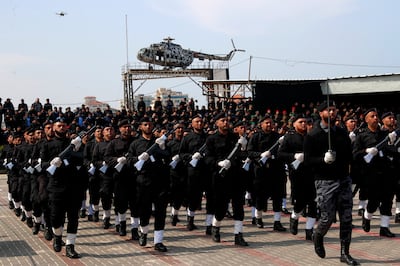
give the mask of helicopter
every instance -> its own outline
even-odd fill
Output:
[[[159,65],[168,68],[180,67],[184,69],[186,68],[193,62],[194,58],[201,60],[212,60],[227,61],[231,60],[235,52],[245,52],[245,50],[236,48],[232,39],[231,40],[233,48],[229,53],[223,56],[193,51],[189,49],[184,49],[178,44],[171,42],[175,39],[168,37],[163,39],[163,42],[151,44],[149,47],[140,49],[136,57],[141,61],[151,64]]]
[[[60,11],[61,12],[56,12],[55,14],[61,17],[65,16],[66,15],[68,14],[66,12]]]

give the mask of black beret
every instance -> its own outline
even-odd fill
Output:
[[[62,123],[66,123],[64,118],[62,117],[57,117],[55,121],[54,122],[54,123],[58,122]]]
[[[268,114],[267,114],[259,120],[259,124],[260,123],[267,119],[272,119],[272,117]]]
[[[118,122],[118,127],[123,127],[121,126],[129,125],[129,123],[128,119],[123,119]]]
[[[304,114],[300,113],[297,113],[293,115],[291,119],[292,123],[296,122],[298,119],[304,118],[304,119],[306,118]]]
[[[233,125],[233,129],[234,128],[241,126],[245,126],[245,123],[242,121],[238,121]]]
[[[348,115],[350,116],[346,116],[344,120],[344,122],[347,122],[349,120],[357,120],[355,116],[356,115]]]
[[[387,117],[389,116],[393,116],[394,117],[395,116],[393,112],[386,112],[382,114],[381,119],[382,120]]]
[[[151,122],[149,117],[142,117],[139,122],[140,123]]]
[[[365,120],[365,118],[368,114],[368,113],[372,112],[376,112],[377,114],[377,109],[375,108],[370,108],[363,113],[364,118]]]
[[[225,112],[220,112],[222,113],[218,113],[215,117],[214,115],[214,121],[216,121],[222,118],[226,118],[227,116]]]
[[[331,107],[331,106],[336,107],[335,103],[334,102],[330,100],[329,103],[329,105],[327,101],[322,102],[317,108],[318,111],[321,112],[328,108],[328,106]]]
[[[18,138],[23,137],[23,136],[22,132],[18,131],[14,132],[13,131],[12,135],[14,138]]]
[[[192,120],[196,118],[201,118],[202,120],[202,118],[201,114],[196,114],[191,117]]]
[[[52,125],[53,123],[53,121],[51,120],[47,120],[43,123],[43,127],[47,125]]]
[[[31,127],[27,127],[24,131],[24,133],[31,134],[29,133],[34,133],[35,129],[33,126],[29,126]]]

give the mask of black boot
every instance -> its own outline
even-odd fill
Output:
[[[395,223],[400,223],[400,213],[396,213],[395,216]]]
[[[358,208],[358,216],[359,216],[363,217],[364,215],[365,209],[364,208],[360,208],[359,210]]]
[[[341,254],[340,261],[343,262],[347,263],[347,265],[360,265],[360,264],[357,260],[353,259],[351,255],[349,254],[349,250],[350,242],[348,241],[343,241],[342,239],[341,244]]]
[[[389,228],[387,227],[380,227],[380,236],[388,237],[391,238],[395,237],[395,234],[391,232]]]
[[[11,210],[15,208],[14,203],[11,199],[9,202],[9,209],[11,209]]]
[[[286,228],[283,227],[280,221],[274,221],[273,230],[276,231],[282,232],[286,231]]]
[[[80,218],[85,218],[86,216],[86,209],[82,209],[80,212]]]
[[[93,221],[93,215],[92,214],[88,214],[87,217],[88,221]]]
[[[315,253],[321,258],[325,258],[326,255],[323,243],[323,236],[319,233],[315,233],[313,234],[313,238]]]
[[[139,245],[142,246],[146,246],[147,244],[147,234],[145,234],[141,233],[139,237]]]
[[[212,226],[206,226],[206,229],[205,234],[208,235],[212,235]]]
[[[220,227],[218,227],[212,226],[211,234],[212,236],[212,240],[215,242],[220,242]]]
[[[115,230],[118,234],[120,231],[120,224],[116,224],[115,229]]]
[[[24,211],[22,211],[21,220],[23,222],[25,222],[27,218],[27,217]]]
[[[305,229],[306,240],[312,241],[313,229]]]
[[[197,229],[197,227],[194,223],[194,216],[188,216],[187,219],[187,223],[188,221],[186,228],[187,226],[187,230],[191,231]]]
[[[176,226],[179,221],[178,215],[171,215],[171,224],[172,226]]]
[[[366,217],[362,216],[362,227],[365,232],[369,232],[370,230],[370,220],[365,218]]]
[[[103,228],[105,229],[109,229],[111,225],[110,221],[110,217],[106,217],[105,219],[104,217],[103,224]]]
[[[53,239],[53,235],[52,228],[47,226],[46,226],[44,234],[44,238],[49,241],[51,241]]]
[[[26,221],[28,227],[31,228],[33,227],[34,223],[33,222],[33,218],[32,217],[28,217]]]
[[[94,223],[95,222],[99,222],[99,211],[95,211],[93,218]]]
[[[55,252],[60,252],[62,248],[62,236],[60,236],[54,235],[53,244],[53,248]]]
[[[127,232],[126,231],[126,221],[122,221],[120,222],[120,226],[119,235],[122,236],[126,236]]]
[[[75,251],[74,246],[73,244],[68,244],[70,245],[66,245],[66,256],[70,258],[81,258],[81,255]]]
[[[154,248],[156,251],[163,252],[167,252],[167,247],[162,243],[157,243]]]
[[[33,235],[37,235],[39,233],[41,224],[39,223],[35,223],[33,228],[32,231]]]
[[[264,228],[264,224],[262,218],[256,218],[256,224],[258,228]]]
[[[256,225],[257,223],[256,218],[254,217],[252,217],[252,225]]]
[[[291,217],[290,218],[290,231],[293,235],[297,235],[298,231],[298,220]]]
[[[248,246],[248,244],[244,239],[242,234],[241,232],[237,234],[235,234],[235,245],[242,246]]]
[[[131,239],[134,240],[139,240],[139,237],[138,228],[132,228],[131,231]]]
[[[15,208],[14,211],[16,216],[19,217],[21,216],[22,210],[21,208]]]

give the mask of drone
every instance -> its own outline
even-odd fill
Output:
[[[60,11],[61,12],[56,12],[55,14],[61,17],[65,16],[66,15],[68,14],[66,12]]]

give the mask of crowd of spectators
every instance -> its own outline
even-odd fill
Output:
[[[317,120],[319,116],[316,106],[320,105],[318,101],[305,103],[296,102],[284,109],[265,108],[265,110],[257,110],[251,98],[243,100],[239,99],[219,99],[215,102],[209,102],[207,107],[203,105],[200,109],[196,104],[198,102],[191,99],[188,101],[182,100],[178,106],[174,106],[172,102],[167,100],[166,104],[163,105],[160,99],[155,100],[154,108],[146,105],[142,98],[137,104],[135,110],[128,110],[123,107],[119,110],[112,110],[109,105],[104,111],[99,108],[91,111],[89,107],[84,105],[73,110],[69,107],[65,108],[53,106],[48,98],[43,105],[38,97],[29,108],[22,98],[16,109],[10,98],[6,99],[3,103],[0,97],[0,126],[4,123],[5,127],[2,127],[2,131],[6,133],[13,131],[20,131],[27,127],[34,125],[42,125],[48,120],[55,121],[62,118],[69,126],[70,132],[78,132],[96,124],[97,125],[112,124],[117,128],[118,121],[125,119],[131,121],[133,127],[137,129],[137,122],[143,117],[148,116],[155,124],[156,128],[164,128],[176,123],[180,122],[190,126],[190,118],[199,113],[204,119],[206,131],[212,131],[214,126],[213,117],[220,112],[226,112],[228,115],[232,124],[238,121],[244,121],[248,126],[249,130],[255,129],[260,119],[267,114],[273,118],[277,130],[285,131],[291,126],[290,122],[290,118],[297,113],[302,113],[312,121]],[[338,108],[338,120],[334,122],[340,125],[350,116],[362,121],[362,115],[366,108],[356,103],[336,103]],[[386,106],[382,103],[374,106],[380,111],[392,111],[397,115],[399,110]]]

